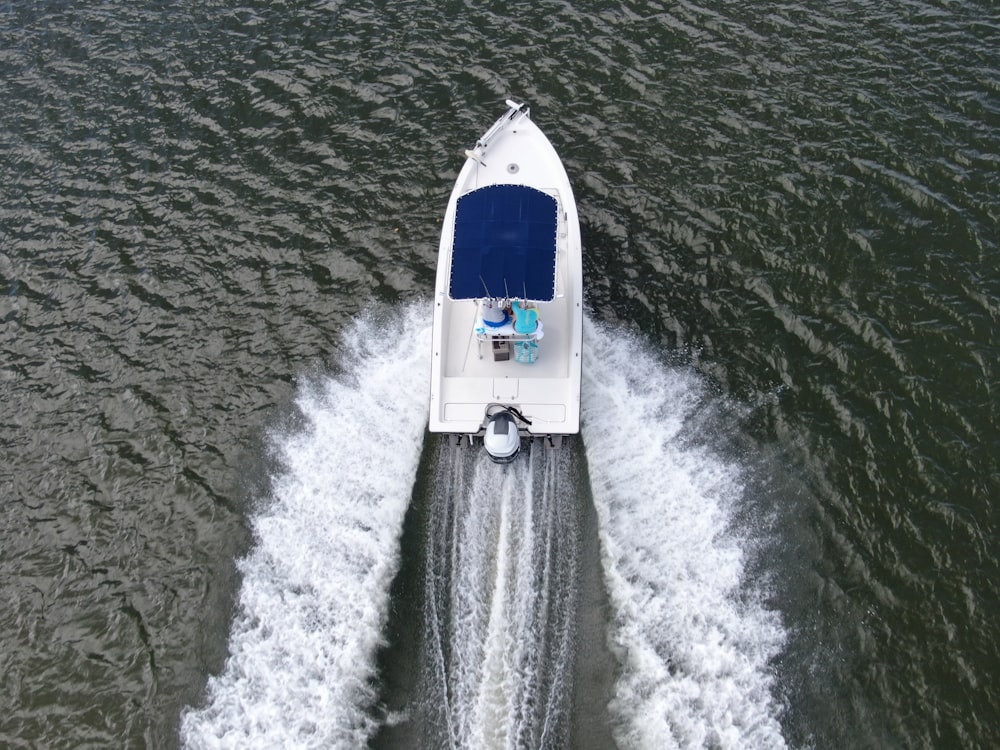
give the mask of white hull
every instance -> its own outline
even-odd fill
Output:
[[[525,419],[517,424],[521,436],[558,436],[579,433],[582,350],[582,254],[577,210],[568,176],[553,146],[530,118],[527,107],[508,102],[511,108],[469,152],[448,203],[441,237],[434,305],[433,341],[429,431],[482,438],[488,422],[488,411],[493,404],[516,408]],[[452,264],[456,241],[456,213],[466,216],[458,207],[461,197],[491,185],[527,186],[554,198],[554,284],[548,279],[551,295],[532,296],[522,282],[523,294],[517,289],[484,289],[476,299],[454,299],[455,284]],[[542,325],[534,335],[518,335],[510,325],[495,329],[484,325],[481,304],[492,297],[501,305],[528,297],[528,305],[535,308]],[[494,286],[508,286],[506,275],[501,281],[489,277]],[[503,341],[512,349],[508,359],[503,359]],[[532,346],[530,364],[527,351],[518,346]],[[518,362],[513,352],[527,355]],[[494,356],[494,346],[502,351]]]

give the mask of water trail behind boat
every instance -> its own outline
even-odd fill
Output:
[[[548,452],[538,443],[512,466],[496,466],[483,454],[442,444],[437,481],[432,490],[428,553],[425,562],[423,705],[426,715],[425,746],[460,748],[560,748],[566,746],[569,728],[579,529],[567,452]]]
[[[224,672],[209,680],[205,705],[183,713],[181,741],[190,748],[364,747],[376,727],[369,711],[374,700],[375,657],[387,616],[390,584],[399,564],[399,539],[425,432],[431,330],[423,306],[415,305],[388,321],[358,320],[345,335],[341,376],[304,387],[297,404],[308,424],[301,432],[275,436],[275,447],[284,464],[284,472],[273,480],[273,498],[254,520],[255,548],[240,564],[243,579]]]
[[[622,748],[763,748],[784,747],[769,665],[785,638],[778,617],[758,604],[752,584],[744,580],[745,557],[738,540],[728,533],[733,506],[740,498],[742,487],[737,467],[693,443],[685,425],[705,402],[702,387],[694,375],[666,368],[637,341],[587,321],[584,328],[587,347],[582,403],[583,434],[599,526],[605,577],[614,614],[611,643],[623,667],[612,706],[616,739]]]

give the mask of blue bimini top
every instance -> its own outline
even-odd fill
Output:
[[[483,187],[461,196],[457,201],[449,293],[451,299],[502,298],[517,298],[544,302],[553,300],[555,295],[557,217],[557,200],[552,196],[529,186],[504,184]]]

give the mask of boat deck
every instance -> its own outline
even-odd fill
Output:
[[[435,303],[435,329],[429,429],[433,432],[476,435],[482,433],[487,406],[498,403],[517,408],[531,423],[526,432],[538,435],[564,435],[579,432],[582,300],[579,226],[569,181],[553,148],[526,115],[509,126],[467,161],[456,183],[443,229]],[[514,347],[524,337],[515,335],[507,361],[494,359],[490,337],[477,335],[477,299],[451,299],[449,288],[456,204],[461,197],[486,185],[509,184],[529,186],[555,199],[555,260],[554,297],[549,301],[534,300],[544,334],[537,342],[535,362],[517,362]],[[511,298],[517,297],[515,290],[493,283]],[[471,277],[474,296],[476,276]],[[484,235],[487,245],[493,235]]]
[[[559,300],[548,304],[540,304],[538,308],[542,318],[544,337],[537,344],[537,359],[530,363],[517,362],[512,349],[508,360],[495,361],[491,342],[496,339],[513,343],[527,338],[523,336],[505,337],[480,337],[475,332],[476,311],[474,301],[452,302],[451,323],[442,371],[445,377],[493,377],[534,379],[541,378],[564,378],[568,376],[571,341],[566,327],[565,300]]]
[[[506,361],[495,361],[490,336],[483,340],[476,333],[476,302],[467,300],[442,302],[447,308],[447,335],[442,347],[440,402],[438,406],[441,424],[450,423],[454,432],[476,433],[483,418],[485,404],[496,402],[517,405],[533,423],[532,433],[566,433],[575,431],[576,399],[571,371],[574,363],[578,370],[580,351],[574,351],[572,332],[570,328],[572,297],[566,296],[538,306],[545,336],[538,342],[537,359],[531,363],[518,362],[512,349]]]

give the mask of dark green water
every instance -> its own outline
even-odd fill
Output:
[[[8,3],[0,7],[0,404],[0,586],[0,745],[15,747],[174,747],[185,706],[205,707],[206,685],[256,625],[242,618],[258,565],[291,572],[270,582],[269,595],[303,603],[299,631],[330,665],[374,658],[378,637],[356,654],[323,645],[343,643],[326,611],[348,601],[367,624],[389,615],[342,581],[327,582],[291,553],[314,542],[268,534],[288,520],[271,505],[369,485],[405,501],[413,482],[390,468],[416,466],[419,450],[388,444],[334,471],[319,446],[352,437],[365,446],[399,423],[418,438],[425,391],[370,354],[373,349],[420,364],[420,298],[433,288],[439,221],[463,152],[514,96],[523,97],[565,161],[581,211],[588,304],[602,343],[630,331],[633,350],[657,357],[663,374],[684,373],[685,429],[739,473],[726,527],[745,556],[743,594],[780,619],[782,638],[764,673],[769,715],[790,747],[991,747],[1000,744],[1000,612],[996,503],[1000,495],[997,326],[1000,315],[1000,14],[990,2],[778,3],[304,3]],[[344,734],[310,718],[353,706],[366,717],[380,690],[361,683],[323,694],[291,668],[252,688],[291,710],[255,717],[260,725],[287,723],[299,745],[350,746],[375,728]],[[394,579],[394,539],[381,539],[343,569]],[[399,397],[386,422],[326,424],[327,414],[372,416]],[[385,319],[358,333],[352,319],[374,305]],[[677,744],[739,746],[711,734]],[[355,413],[323,405],[369,400],[371,409]],[[640,580],[674,580],[658,561]],[[620,482],[656,488],[653,471]]]

